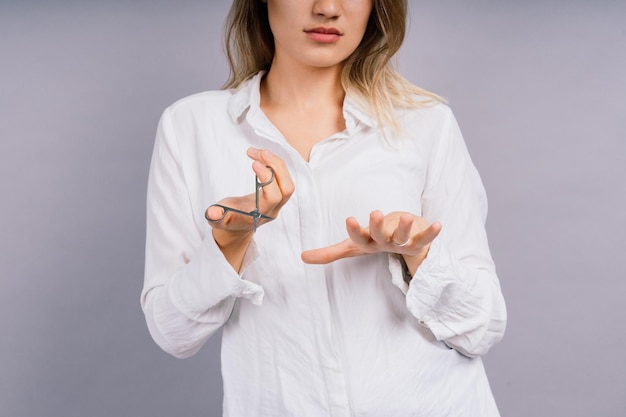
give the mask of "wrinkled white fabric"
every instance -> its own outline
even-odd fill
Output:
[[[484,226],[487,206],[484,190],[451,111],[444,104],[398,112],[403,132],[381,135],[374,120],[347,96],[344,103],[345,130],[315,145],[307,163],[286,141],[258,107],[260,74],[238,90],[207,92],[184,98],[166,109],[159,124],[149,178],[145,282],[141,302],[151,334],[159,346],[176,357],[192,356],[223,325],[222,356],[225,416],[442,417],[447,416],[496,417],[498,413],[480,357],[503,336],[507,312],[488,247]],[[223,198],[254,193],[254,176],[246,150],[249,146],[268,149],[286,161],[297,190],[275,220],[259,228],[247,252],[241,272],[237,274],[219,251],[204,216],[205,208]],[[365,225],[371,210],[408,211],[442,223],[443,229],[408,286],[403,279],[401,265],[393,254],[380,254],[344,259],[324,266],[303,264],[301,251],[336,243],[346,238],[345,219],[352,215]]]

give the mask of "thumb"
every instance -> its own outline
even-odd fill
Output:
[[[339,243],[329,246],[321,248],[303,251],[300,258],[307,264],[326,264],[343,258],[356,256],[362,253],[359,251],[351,247],[351,241],[347,239]]]

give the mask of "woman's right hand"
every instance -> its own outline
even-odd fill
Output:
[[[295,190],[294,184],[284,161],[267,150],[249,148],[246,153],[253,161],[252,168],[260,183],[271,181],[273,169],[274,180],[262,187],[259,191],[259,212],[273,219],[277,217],[280,210],[287,202]],[[207,208],[205,215],[213,229],[213,237],[229,262],[237,271],[239,270],[245,253],[254,233],[254,221],[252,217],[231,211],[224,212],[224,208],[214,205]],[[218,204],[247,212],[252,212],[256,208],[255,193],[239,197],[229,197],[221,200]],[[258,218],[259,226],[272,220]]]

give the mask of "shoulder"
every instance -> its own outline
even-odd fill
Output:
[[[232,92],[228,90],[199,92],[198,93],[179,99],[165,109],[162,114],[157,129],[157,141],[164,141],[174,144],[179,149],[188,148],[193,149],[197,147],[199,142],[219,132],[229,129],[232,124],[231,119],[228,115],[227,105]]]
[[[165,110],[164,115],[165,116],[188,122],[192,119],[202,118],[205,123],[213,121],[221,126],[230,123],[238,123],[240,118],[250,106],[254,105],[258,106],[260,99],[259,88],[260,82],[263,72],[260,72],[241,84],[236,88],[221,90],[207,91],[188,96],[177,101],[171,105]]]
[[[165,109],[164,113],[175,119],[183,118],[196,117],[200,115],[203,117],[209,114],[217,114],[221,115],[226,112],[227,106],[230,98],[232,95],[232,90],[216,90],[214,91],[207,91],[198,93],[179,99]]]
[[[431,101],[421,97],[417,97],[415,101],[417,104],[415,107],[398,109],[399,116],[406,120],[425,120],[436,121],[454,118],[453,113],[450,107],[446,103],[438,101]]]
[[[421,105],[416,107],[400,109],[398,111],[398,118],[400,122],[402,130],[406,132],[427,132],[435,136],[439,136],[444,131],[451,127],[456,125],[456,120],[452,110],[446,103],[440,102],[427,102],[423,100]]]

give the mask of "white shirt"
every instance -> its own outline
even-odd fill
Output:
[[[345,130],[314,145],[308,163],[287,142],[260,110],[259,74],[237,90],[207,92],[184,98],[166,109],[159,124],[149,178],[145,282],[141,302],[151,334],[158,345],[177,358],[194,355],[214,332],[223,326],[222,359],[225,416],[441,417],[446,416],[496,417],[498,413],[480,357],[503,336],[507,314],[487,242],[484,226],[487,205],[484,190],[451,111],[444,104],[399,112],[403,134],[388,131],[383,139],[374,120],[347,96],[344,103]],[[265,148],[284,159],[295,183],[295,192],[275,220],[258,228],[238,274],[218,249],[204,215],[206,208],[224,198],[254,193],[255,182],[247,147]],[[366,225],[371,211],[379,209],[384,212],[405,211],[424,216],[429,222],[440,221],[443,228],[409,285],[404,282],[400,264],[394,255],[383,253],[340,260],[328,265],[306,265],[300,260],[301,251],[339,242],[347,237],[344,220],[351,215]]]

